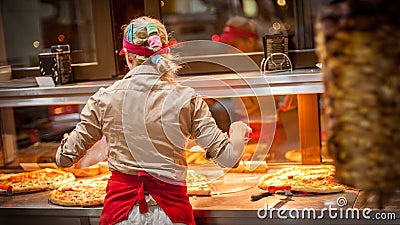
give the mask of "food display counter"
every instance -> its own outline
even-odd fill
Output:
[[[317,95],[324,92],[321,75],[319,69],[311,69],[260,75],[260,71],[248,72],[242,75],[247,79],[231,74],[216,74],[204,76],[180,76],[176,81],[195,88],[198,93],[208,97],[228,97],[226,86],[235,90],[239,96],[265,95],[267,88],[270,95],[279,95],[296,94],[299,101],[298,108],[301,151],[303,155],[302,164],[321,164],[320,149],[319,124],[318,117],[318,100]],[[351,189],[336,194],[302,195],[294,195],[289,198],[283,195],[275,195],[263,198],[257,201],[251,201],[251,196],[260,193],[257,183],[259,178],[266,173],[227,173],[224,179],[225,184],[233,181],[243,179],[247,180],[246,187],[236,191],[223,193],[214,192],[211,196],[194,196],[189,198],[193,206],[195,217],[198,224],[228,224],[232,225],[271,224],[296,224],[300,220],[263,217],[265,209],[299,209],[312,208],[318,211],[331,206],[337,206],[337,201],[340,197],[346,200],[346,204],[340,207],[344,209],[363,205],[360,199],[362,192]],[[54,205],[48,202],[48,191],[29,194],[19,194],[11,196],[0,196],[0,224],[56,224],[60,225],[65,224],[98,224],[102,207],[65,207]],[[70,104],[84,104],[90,96],[100,88],[109,86],[114,80],[77,83],[54,87],[33,87],[0,89],[0,109],[5,110],[13,107]],[[371,222],[364,220],[333,220],[324,214],[320,219],[307,220],[307,223],[322,224],[334,224],[355,223],[363,224]],[[288,165],[270,165],[267,173],[271,173]],[[252,83],[253,93],[248,91],[248,83]],[[226,85],[219,85],[222,80]],[[389,224],[394,221],[390,219]]]
[[[336,200],[340,197],[344,197],[347,201],[346,208],[354,206],[358,194],[358,190],[348,190],[342,193],[319,195],[295,195],[289,199],[283,195],[277,195],[266,197],[254,202],[250,200],[251,196],[261,192],[256,186],[258,179],[264,174],[249,174],[227,173],[224,178],[224,180],[228,186],[230,182],[247,177],[248,184],[242,190],[234,191],[231,193],[212,194],[211,196],[196,196],[190,197],[190,201],[194,209],[194,213],[198,224],[262,224],[268,221],[259,218],[257,214],[258,210],[267,208],[284,209],[297,208],[295,209],[312,208],[319,210],[331,204],[336,204]],[[48,202],[49,191],[0,197],[0,224],[21,224],[25,221],[32,221],[30,224],[67,224],[97,224],[101,213],[102,207],[87,208],[75,207],[65,207],[54,205]],[[290,221],[281,220],[277,220],[276,224],[290,224]],[[274,171],[274,166],[269,170]]]
[[[318,94],[324,92],[321,74],[319,68],[314,69],[302,69],[284,72],[267,73],[263,74],[259,71],[245,72],[239,73],[209,74],[193,76],[179,76],[176,80],[180,83],[194,88],[196,92],[204,96],[214,98],[229,97],[233,95],[237,96],[290,95],[297,95],[298,105],[299,129],[301,130],[300,141],[303,157],[302,162],[306,164],[320,164],[320,144],[319,119],[314,119],[319,117]],[[12,117],[12,107],[77,104],[85,104],[88,98],[100,88],[108,86],[114,82],[113,80],[108,80],[104,81],[94,81],[69,84],[53,87],[37,87],[15,88],[0,88],[0,109],[2,113],[0,117],[8,118]],[[12,140],[7,143],[4,151],[9,153],[4,155],[12,155],[16,148],[11,144],[16,140]],[[13,129],[5,129],[2,135],[12,139]],[[2,120],[3,127],[11,127],[10,125],[14,123],[13,119]]]
[[[347,209],[351,210],[356,209],[362,212],[363,208],[360,207],[362,194],[359,190],[349,189],[344,192],[329,194],[300,194],[289,197],[282,195],[269,196],[256,201],[251,201],[251,196],[260,193],[256,183],[257,179],[263,175],[257,173],[249,174],[227,173],[224,178],[226,183],[246,177],[253,184],[242,190],[229,193],[212,194],[211,196],[193,196],[189,198],[193,207],[196,223],[200,225],[210,225],[225,224],[234,225],[279,224],[296,224],[300,223],[315,224],[398,224],[398,219],[379,221],[363,218],[360,213],[359,219],[344,216]],[[30,225],[41,224],[93,225],[98,224],[102,207],[66,207],[54,205],[48,202],[49,191],[7,196],[0,196],[0,224],[26,224],[28,220]],[[399,212],[390,208],[384,211],[385,215],[399,217]],[[286,166],[272,166],[269,173]],[[338,217],[342,210],[342,218]],[[297,211],[299,212],[298,217],[295,218]],[[339,200],[346,202],[340,204]],[[328,214],[330,208],[332,214]],[[368,214],[371,218],[374,214]]]

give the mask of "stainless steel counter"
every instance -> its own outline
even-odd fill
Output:
[[[295,196],[289,201],[284,201],[285,197],[280,195],[267,197],[255,202],[250,201],[250,196],[259,192],[258,188],[255,185],[243,191],[233,193],[207,196],[190,197],[190,201],[193,206],[197,224],[205,224],[209,225],[218,224],[240,225],[263,224],[294,224],[298,223],[319,224],[374,224],[378,221],[352,220],[333,220],[327,217],[317,220],[269,219],[259,219],[257,213],[263,212],[263,208],[283,210],[313,208],[318,211],[330,205],[334,205],[339,197],[344,197],[348,203],[342,209],[360,206],[359,192],[355,190],[349,190],[343,193],[321,195]],[[256,72],[243,73],[239,76],[231,74],[224,74],[196,76],[184,76],[177,79],[181,83],[192,87],[205,96],[218,97],[230,96],[232,87],[240,96],[252,95],[281,94],[315,94],[324,92],[320,71],[304,70],[297,70],[292,72],[268,74],[261,76]],[[0,196],[0,224],[28,224],[32,225],[39,224],[76,225],[98,224],[102,208],[100,207],[88,208],[56,206],[48,202],[48,192],[35,193],[11,196]],[[115,81],[95,81],[52,87],[41,87],[6,89],[0,89],[0,107],[10,107],[67,104],[84,104],[90,96],[100,88],[110,86]],[[393,204],[399,218],[400,202],[394,202]],[[398,220],[391,220],[381,224],[399,224]],[[249,91],[249,84],[254,92]]]
[[[310,207],[317,209],[323,208],[326,201],[336,201],[337,197],[345,196],[349,202],[349,206],[352,206],[358,193],[357,191],[348,191],[344,193],[326,195],[306,196],[294,196],[292,200],[283,205],[282,204],[285,197],[280,195],[267,197],[255,202],[250,201],[250,195],[260,192],[255,186],[253,188],[240,192],[236,193],[208,196],[203,196],[191,197],[190,201],[195,211],[195,215],[197,219],[207,223],[213,221],[228,220],[233,220],[236,218],[246,218],[246,221],[251,220],[257,220],[257,210],[265,207],[287,209],[294,208],[300,209]],[[90,217],[100,217],[102,207],[87,208],[75,207],[65,207],[54,205],[48,202],[49,191],[27,194],[23,194],[11,196],[0,196],[0,218],[7,216],[25,217],[30,216],[55,217],[69,217],[73,218]]]
[[[250,196],[259,192],[258,188],[254,187],[247,190],[235,193],[209,196],[203,196],[191,197],[190,201],[194,209],[196,219],[201,224],[232,224],[232,222],[238,220],[244,222],[240,224],[259,224],[260,221],[257,216],[257,210],[265,207],[287,209],[295,208],[300,209],[310,207],[317,209],[322,209],[327,201],[331,202],[335,202],[338,197],[346,196],[350,207],[354,204],[358,191],[348,191],[344,193],[326,195],[304,196],[295,196],[285,204],[285,196],[280,195],[267,197],[255,202],[250,201]],[[89,224],[93,224],[100,216],[102,208],[100,207],[89,208],[73,207],[65,207],[54,205],[48,202],[49,191],[43,192],[10,196],[0,196],[0,224],[8,224],[11,222],[6,219],[12,218],[13,222],[17,219],[25,219],[38,216],[53,219],[61,218],[65,220],[68,218],[72,221],[78,218],[80,223],[83,217],[92,222]]]
[[[72,84],[53,87],[38,87],[16,88],[0,89],[0,107],[8,107],[31,106],[49,105],[68,104],[85,104],[88,98],[92,95],[99,89],[102,87],[107,87],[115,81],[96,81],[94,82],[90,82],[76,83]]]
[[[295,71],[267,73],[262,74],[261,71],[243,72],[236,73],[204,74],[193,76],[180,76],[175,80],[183,85],[186,85],[194,88],[196,92],[206,97],[209,97],[256,96],[297,94],[299,98],[299,102],[304,102],[298,106],[299,112],[307,111],[303,114],[312,115],[310,112],[318,113],[318,100],[316,95],[324,92],[324,89],[320,70],[316,69],[300,69]],[[36,87],[14,88],[0,88],[0,117],[5,118],[1,120],[2,127],[10,127],[7,131],[0,131],[0,136],[6,136],[12,140],[5,142],[9,144],[3,147],[8,153],[2,155],[15,155],[16,150],[15,143],[16,138],[13,114],[13,107],[34,106],[43,106],[69,104],[86,104],[88,98],[101,88],[110,86],[116,80],[109,80],[105,81],[94,81],[68,84],[55,87]],[[305,161],[319,161],[319,143],[314,146],[309,145],[316,143],[312,134],[318,133],[318,127],[315,121],[305,129],[310,135],[305,133],[301,136],[308,140],[301,140],[301,143],[308,143],[307,147],[302,145],[304,152],[316,149],[313,154],[307,154],[313,159],[304,158]],[[299,123],[299,126],[303,124],[310,124],[309,122],[305,123]],[[7,162],[14,160],[12,157]],[[312,95],[312,99],[308,97]]]
[[[319,70],[297,70],[290,72],[271,73],[262,75],[260,71],[248,72],[237,74],[230,73],[226,74],[209,74],[194,76],[181,76],[176,79],[179,83],[192,87],[200,94],[204,96],[215,97],[245,96],[260,95],[272,95],[322,93],[324,92],[321,75]],[[0,88],[0,107],[38,106],[43,105],[74,104],[85,104],[88,98],[96,92],[100,87],[107,87],[112,84],[116,80],[109,80],[105,81],[95,81],[76,83],[53,87],[38,87],[16,88]]]
[[[357,205],[359,195],[359,191],[355,190],[348,190],[342,193],[313,195],[296,195],[288,199],[283,195],[270,196],[254,202],[250,201],[250,196],[261,192],[254,183],[254,186],[238,192],[208,196],[200,196],[190,197],[190,201],[193,207],[197,224],[212,225],[222,224],[237,225],[268,224],[293,224],[297,223],[318,224],[376,224],[378,221],[360,219],[335,220],[330,218],[326,211],[322,211],[325,217],[318,218],[322,210],[330,207],[344,210],[351,209]],[[90,207],[86,208],[76,207],[65,207],[54,205],[48,202],[48,197],[49,191],[35,193],[15,195],[13,196],[0,196],[0,224],[55,224],[59,225],[66,224],[78,224],[82,225],[91,224],[98,224],[102,208],[100,207]],[[281,219],[276,216],[270,219],[269,214],[265,219],[263,216],[273,211],[276,213],[283,212],[280,217],[296,210],[307,210],[312,208],[316,210],[315,219]],[[344,206],[338,207],[337,199],[343,198],[348,202]],[[391,220],[381,224],[398,224],[399,220]],[[227,174],[229,178],[242,177],[242,174]],[[251,176],[260,176],[263,174],[253,174]],[[398,219],[400,213],[395,210]]]

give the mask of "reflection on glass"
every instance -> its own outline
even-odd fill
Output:
[[[254,20],[257,26],[258,34],[260,36],[275,34],[284,34],[289,36],[293,36],[295,27],[294,20],[294,1],[290,0],[280,1],[282,0],[172,0],[164,1],[162,8],[162,18],[166,25],[168,30],[172,31],[172,36],[179,42],[190,40],[210,40],[219,41],[217,36],[222,34],[226,23],[233,17],[238,16]],[[290,44],[296,49],[293,37]]]
[[[249,137],[245,151],[241,160],[265,160],[268,162],[288,162],[301,163],[301,153],[299,135],[299,128],[296,95],[289,95],[287,96],[274,96],[270,98],[265,97],[261,97],[257,99],[253,99],[244,97],[222,98],[205,98],[206,103],[208,104],[213,117],[220,128],[225,132],[229,132],[229,125],[235,121],[242,121],[248,124],[252,129],[252,133]],[[324,134],[322,141],[322,159],[327,162],[326,147],[324,150]],[[264,117],[261,121],[260,109],[263,111],[262,116]],[[254,100],[258,103],[250,102]]]
[[[5,43],[7,47],[6,51],[8,63],[14,67],[33,67],[38,66],[38,54],[42,52],[50,52],[51,45],[69,44],[72,51],[72,63],[80,63],[95,62],[96,60],[92,5],[92,1],[54,0],[32,0],[28,1],[18,0],[2,0],[0,4],[2,20],[5,38]]]

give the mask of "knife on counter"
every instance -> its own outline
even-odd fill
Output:
[[[12,186],[10,185],[0,185],[0,189],[6,190],[6,194],[10,196],[11,195],[13,195]]]
[[[265,197],[271,196],[275,194],[278,191],[283,191],[285,196],[293,196],[293,194],[291,191],[291,186],[283,185],[285,186],[269,186],[267,190],[268,191],[262,191],[261,193],[254,195],[251,196],[251,201],[257,201]]]

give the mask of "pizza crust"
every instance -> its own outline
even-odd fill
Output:
[[[13,194],[26,193],[31,193],[36,192],[49,190],[49,187],[47,186],[45,186],[41,185],[43,186],[38,186],[20,187],[14,187],[12,188],[12,192]],[[6,190],[1,190],[0,194],[6,194]]]
[[[314,193],[323,193],[321,194],[328,193],[336,193],[340,192],[345,191],[345,187],[343,186],[337,185],[339,186],[319,187],[315,187],[311,188],[299,186],[292,186],[291,189],[293,191],[299,192]]]

